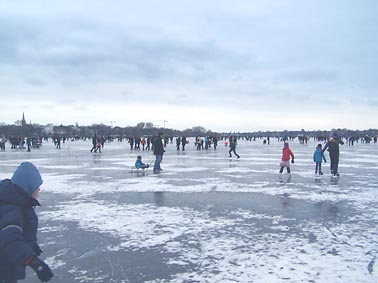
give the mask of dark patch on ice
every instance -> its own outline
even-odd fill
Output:
[[[373,271],[374,267],[373,269],[375,263],[376,257],[375,255],[374,257],[369,263],[367,268],[370,274],[372,274],[374,270]]]
[[[101,200],[105,199],[111,202],[118,202],[124,204],[154,204],[158,206],[177,207],[188,207],[200,211],[205,211],[214,217],[224,216],[230,218],[237,218],[241,217],[237,213],[231,214],[238,210],[248,210],[252,213],[269,215],[274,216],[283,216],[287,218],[293,218],[297,221],[315,219],[322,221],[332,220],[334,222],[341,222],[352,215],[356,214],[356,210],[347,201],[331,202],[324,201],[313,203],[302,200],[286,197],[269,195],[261,193],[212,192],[200,193],[154,192],[127,192],[123,193],[114,193],[98,194],[93,198]]]
[[[158,246],[148,250],[143,248],[136,250],[127,249],[127,247],[123,249],[109,250],[109,247],[117,247],[121,244],[119,239],[103,234],[91,231],[89,232],[81,229],[74,223],[53,221],[44,224],[48,226],[61,225],[65,225],[66,229],[62,231],[51,231],[40,233],[39,240],[45,251],[40,258],[50,257],[54,257],[54,260],[63,262],[63,265],[53,269],[54,275],[53,282],[59,283],[74,282],[109,282],[113,283],[118,282],[130,282],[134,283],[163,279],[168,281],[172,279],[175,274],[187,271],[189,267],[175,264],[167,264],[168,259],[176,257],[173,253],[162,253],[162,249]],[[25,282],[34,283],[40,282],[32,270],[29,268]]]
[[[327,253],[332,255],[336,256],[340,253],[334,248],[332,248],[332,249],[327,252]]]
[[[314,233],[309,233],[308,237],[309,243],[313,243],[316,242],[317,238],[316,235],[312,234]]]

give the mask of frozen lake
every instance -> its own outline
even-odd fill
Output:
[[[151,151],[131,151],[126,142],[106,143],[101,154],[90,154],[91,141],[66,142],[59,151],[50,141],[32,152],[10,150],[8,143],[6,152],[0,152],[0,178],[9,178],[20,162],[27,160],[33,162],[39,169],[44,180],[40,197],[41,207],[36,209],[40,219],[39,241],[44,252],[42,256],[51,266],[55,275],[53,282],[259,282],[333,282],[378,282],[378,235],[377,231],[378,217],[378,144],[356,144],[352,147],[345,145],[341,146],[339,178],[332,178],[329,173],[329,163],[323,164],[323,176],[315,176],[312,158],[317,142],[310,141],[306,146],[294,141],[289,144],[296,157],[291,176],[278,174],[282,143],[275,140],[264,146],[261,140],[249,142],[240,140],[237,149],[241,159],[228,158],[228,150],[220,140],[218,149],[196,151],[191,138],[185,152],[176,150],[175,144],[168,144],[162,165],[163,173],[155,176],[152,172],[139,176],[128,172],[139,154],[146,163],[155,159]],[[29,268],[26,282],[40,282]]]

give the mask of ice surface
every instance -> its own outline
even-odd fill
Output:
[[[323,163],[324,176],[315,176],[312,156],[317,142],[311,141],[305,146],[293,140],[290,145],[296,157],[290,174],[278,175],[282,143],[274,140],[268,145],[263,145],[262,140],[250,141],[240,140],[237,149],[241,159],[228,158],[228,149],[221,142],[217,149],[196,151],[192,138],[185,152],[176,150],[175,144],[168,144],[162,165],[163,172],[156,176],[150,171],[145,175],[129,174],[137,155],[142,155],[144,162],[150,163],[155,159],[150,151],[131,151],[127,143],[106,143],[102,153],[90,153],[91,141],[65,142],[59,151],[49,142],[31,152],[8,149],[0,154],[0,178],[9,178],[18,164],[26,160],[34,162],[40,170],[44,180],[40,197],[42,205],[37,211],[40,218],[39,242],[44,251],[43,256],[55,272],[54,282],[294,282],[378,282],[376,258],[378,251],[377,238],[378,144],[356,144],[352,147],[345,145],[341,147],[340,178],[332,178],[329,174],[329,163]],[[29,269],[26,282],[40,282]]]

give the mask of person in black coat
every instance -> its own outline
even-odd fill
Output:
[[[48,265],[38,257],[42,252],[37,242],[38,219],[34,207],[40,205],[37,199],[43,181],[39,172],[35,166],[29,162],[22,162],[15,171],[11,179],[5,179],[0,182],[0,278],[0,282],[5,283],[13,283],[25,278],[26,266],[30,266],[36,273],[39,279],[43,282],[47,282],[54,276]]]
[[[185,151],[185,145],[187,144],[187,140],[186,136],[184,136],[181,138],[182,146],[182,150]]]
[[[155,174],[160,172],[162,170],[160,166],[160,164],[163,158],[163,153],[165,152],[164,147],[162,140],[163,138],[162,133],[159,133],[157,137],[154,140],[153,147],[153,151],[156,158],[155,161],[154,165],[154,169],[153,169]]]
[[[181,137],[176,137],[176,146],[178,152],[180,149],[181,141]]]
[[[339,144],[343,145],[344,143],[340,137],[338,137],[337,133],[334,133],[329,139],[322,151],[324,154],[325,150],[329,150],[330,162],[330,167],[331,173],[335,176],[339,176],[338,168],[339,160]]]
[[[92,152],[95,151],[96,153],[97,149],[96,151],[97,141],[97,135],[94,135],[92,138],[92,147],[90,151]]]
[[[233,152],[237,157],[239,160],[240,156],[240,154],[239,156],[236,152],[237,139],[236,136],[231,136],[229,139],[229,144],[230,148],[229,153],[229,157],[232,157],[231,153]]]

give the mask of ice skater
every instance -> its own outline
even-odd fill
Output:
[[[281,166],[280,169],[279,173],[282,174],[285,167],[287,168],[287,173],[291,174],[290,165],[290,156],[291,158],[291,163],[294,163],[294,155],[290,148],[289,149],[289,145],[286,141],[284,144],[284,146],[282,152],[282,156],[280,166]]]
[[[345,143],[338,137],[337,133],[333,133],[332,138],[331,136],[322,151],[324,153],[325,149],[329,151],[330,161],[330,169],[331,173],[335,176],[339,176],[338,168],[339,160],[339,144],[343,145]]]
[[[181,141],[181,137],[176,137],[176,148],[178,152],[180,149]]]
[[[322,144],[318,144],[314,152],[313,157],[313,161],[316,163],[315,168],[315,173],[316,175],[319,171],[319,175],[323,175],[323,173],[321,169],[322,161],[327,162],[323,152],[322,149]]]
[[[185,151],[185,147],[187,143],[187,139],[186,136],[184,136],[181,138],[182,150],[183,151]]]
[[[236,152],[237,139],[236,136],[231,136],[229,139],[229,144],[230,148],[229,153],[229,157],[232,157],[232,152],[236,155],[239,160],[240,156],[240,154],[239,156]]]
[[[92,138],[92,147],[90,151],[91,152],[95,151],[96,153],[97,139],[96,133]]]
[[[165,151],[164,148],[162,141],[163,137],[163,133],[159,133],[157,137],[154,139],[153,146],[153,151],[156,158],[155,160],[153,172],[156,174],[161,172],[159,171],[162,171],[160,164],[163,158],[163,155]]]

